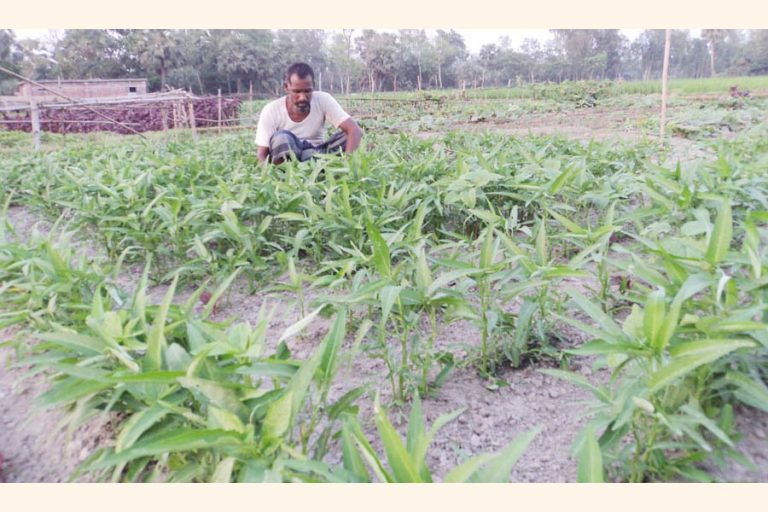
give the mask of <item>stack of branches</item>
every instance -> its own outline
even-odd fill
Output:
[[[71,102],[45,102],[38,104],[41,129],[45,132],[62,133],[83,133],[97,131],[109,131],[124,134],[136,132],[157,131],[169,128],[183,128],[191,126],[193,116],[196,127],[219,126],[219,96],[197,97],[183,91],[170,91],[127,98],[92,98]],[[28,99],[6,97],[0,105],[0,124],[9,130],[31,132],[32,128],[30,104]],[[237,124],[240,98],[221,97],[221,125],[226,126]],[[101,113],[118,123],[108,121]],[[195,112],[190,115],[190,104]]]

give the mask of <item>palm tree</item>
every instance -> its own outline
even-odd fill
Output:
[[[141,65],[145,70],[157,72],[160,77],[160,91],[165,89],[167,73],[178,61],[180,57],[180,52],[177,40],[173,31],[162,29],[153,29],[149,30],[139,30],[131,32],[132,40],[131,46]]]
[[[702,29],[701,35],[707,42],[710,55],[710,61],[711,77],[716,75],[715,66],[716,44],[724,39],[728,31],[724,29]]]

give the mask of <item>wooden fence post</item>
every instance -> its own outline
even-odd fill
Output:
[[[219,87],[218,92],[218,133],[221,134],[222,130],[222,99],[221,90]]]
[[[39,110],[36,102],[32,98],[30,101],[30,114],[32,127],[32,131],[35,151],[39,151],[41,144],[41,126],[39,114]]]
[[[197,140],[198,136],[197,132],[196,125],[194,110],[194,105],[191,99],[188,104],[189,118],[189,124],[193,135],[193,139]]]
[[[179,105],[178,101],[174,101],[172,113],[173,113],[173,128],[176,129],[179,127],[179,110],[180,110],[178,106]]]

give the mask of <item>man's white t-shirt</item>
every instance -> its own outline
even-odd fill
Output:
[[[300,140],[306,140],[315,145],[323,143],[323,130],[326,120],[336,127],[350,117],[330,94],[320,91],[312,92],[310,104],[310,113],[305,119],[298,123],[291,120],[286,107],[286,97],[284,96],[267,104],[262,110],[258,122],[255,141],[258,146],[269,147],[269,139],[277,130],[288,130],[295,134]]]

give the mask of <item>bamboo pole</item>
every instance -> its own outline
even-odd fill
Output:
[[[198,136],[195,118],[194,109],[194,104],[191,100],[188,102],[189,120],[189,125],[191,129],[193,137],[196,140]]]
[[[39,114],[39,110],[37,104],[34,99],[30,99],[30,113],[34,146],[35,151],[39,151],[41,147],[41,126]]]
[[[665,34],[665,39],[664,56],[662,78],[662,94],[661,105],[660,128],[660,137],[659,135],[660,146],[663,148],[665,140],[666,116],[668,91],[668,78],[671,42],[671,29],[666,29]]]
[[[218,124],[217,122],[218,129],[218,133],[221,133],[222,123],[222,99],[221,90],[219,87],[218,92],[217,104],[218,114]]]

